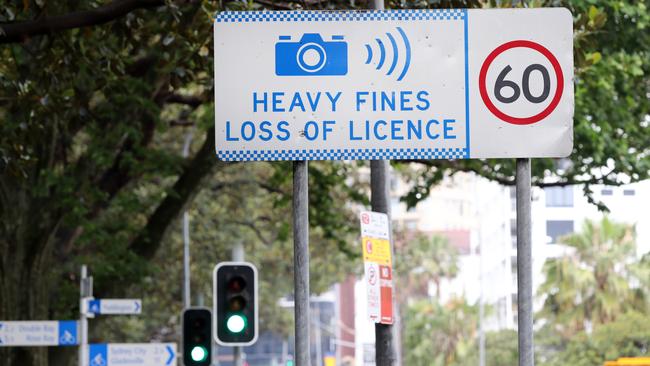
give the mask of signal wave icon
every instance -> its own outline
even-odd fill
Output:
[[[386,64],[388,68],[386,75],[392,75],[397,67],[398,63],[403,63],[397,80],[400,81],[404,78],[408,71],[411,60],[411,48],[409,40],[406,34],[401,27],[396,27],[399,37],[395,36],[389,32],[386,32],[386,36],[391,47],[390,58],[392,59],[387,62],[387,49],[386,42],[379,38],[375,39],[376,45],[378,52],[373,52],[373,48],[370,44],[366,44],[365,47],[367,51],[367,58],[365,64],[370,64],[373,60],[374,56],[378,53],[379,60],[376,65],[376,69],[379,70]],[[396,38],[401,40],[400,44],[403,44],[403,51],[400,52]]]

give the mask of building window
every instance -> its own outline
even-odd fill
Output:
[[[550,220],[546,222],[546,234],[550,241],[550,243],[557,243],[558,238],[563,236],[574,232],[574,222],[570,220]]]
[[[550,187],[545,189],[546,197],[546,207],[573,207],[574,203],[573,196],[573,186],[567,186],[565,187]]]
[[[635,194],[635,190],[633,189],[626,189],[623,191],[623,195],[626,196],[634,196]]]
[[[604,196],[612,196],[613,194],[613,190],[611,189],[602,189],[601,191],[601,195]]]

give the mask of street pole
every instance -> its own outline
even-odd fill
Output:
[[[236,243],[232,249],[232,260],[236,262],[243,262],[245,259],[244,248],[242,243]],[[243,366],[243,350],[241,346],[234,346],[233,349],[234,366]]]
[[[485,303],[484,294],[484,248],[483,244],[484,238],[481,232],[479,235],[479,284],[480,288],[479,301],[479,366],[485,366],[485,350],[484,313],[484,301]]]
[[[388,215],[389,226],[390,228],[390,214],[388,185],[389,175],[389,161],[385,160],[371,160],[371,203],[372,211],[384,213]],[[376,366],[393,366],[397,364],[396,346],[393,335],[394,327],[390,325],[375,323],[375,342]],[[398,319],[398,311],[395,311],[394,319]]]
[[[371,201],[372,211],[386,213],[390,224],[389,196],[388,189],[389,172],[388,171],[389,161],[385,160],[373,160],[371,163]],[[375,354],[377,366],[389,366],[398,365],[399,361],[396,350],[398,348],[395,341],[394,333],[399,331],[399,326],[395,328],[391,325],[375,323]],[[384,10],[384,0],[373,0],[372,5],[374,10]],[[399,310],[393,299],[393,304],[395,324],[399,324]]]
[[[86,299],[92,297],[92,277],[88,276],[87,266],[84,264],[81,268],[80,291],[80,318],[79,325],[80,327],[79,332],[80,334],[78,356],[78,366],[87,366],[89,357],[88,354],[88,318],[87,309],[83,309],[86,303]]]
[[[518,318],[518,336],[519,366],[534,366],[533,336],[532,271],[532,246],[531,223],[531,159],[517,158],[516,163],[516,198],[517,254]]]
[[[308,185],[308,161],[293,161],[293,227],[294,249],[294,287],[295,337],[295,366],[310,366],[310,318],[309,297],[310,293],[309,284],[309,250]]]
[[[183,213],[183,253],[184,275],[184,299],[183,297],[184,308],[187,309],[191,307],[191,299],[190,274],[191,276],[190,267],[190,251],[189,244],[190,246],[189,225],[189,215],[186,210]],[[190,145],[194,134],[191,131],[186,134],[182,154],[184,158],[188,158]]]

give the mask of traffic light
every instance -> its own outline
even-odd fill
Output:
[[[185,366],[210,366],[212,360],[211,351],[212,316],[210,310],[203,308],[190,308],[183,311],[183,361]]]
[[[223,262],[216,265],[213,274],[213,292],[214,331],[216,343],[226,346],[246,346],[255,343],[258,335],[257,273],[256,266],[246,262]]]

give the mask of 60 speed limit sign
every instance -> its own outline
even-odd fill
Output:
[[[215,122],[217,155],[226,161],[285,160],[410,159],[447,159],[533,157],[563,157],[571,154],[573,135],[573,24],[571,12],[562,8],[534,9],[451,9],[372,11],[223,12],[216,15],[214,28],[215,70]]]

